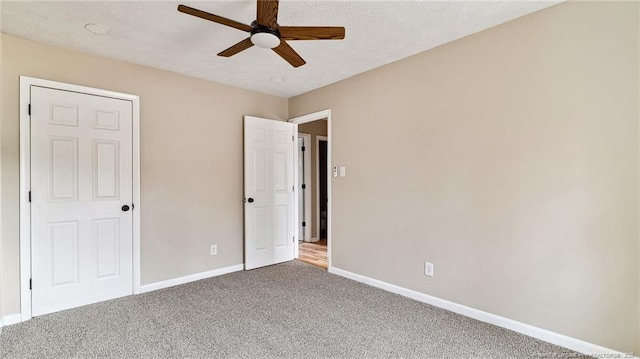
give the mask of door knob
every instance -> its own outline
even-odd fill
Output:
[[[247,200],[249,203],[253,203],[254,201],[254,199],[252,198],[248,198],[248,200]]]
[[[123,205],[121,209],[123,209],[121,210],[125,212],[129,211],[130,207],[127,205]]]

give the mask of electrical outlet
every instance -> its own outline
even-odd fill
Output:
[[[211,245],[210,250],[210,254],[213,255],[217,255],[217,245]]]
[[[426,262],[425,263],[425,275],[433,277],[434,275],[434,266],[432,263]]]

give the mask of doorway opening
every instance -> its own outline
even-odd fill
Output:
[[[298,174],[297,178],[299,231],[297,260],[326,269],[330,269],[330,192],[330,125],[329,110],[297,118],[290,121],[298,124]]]
[[[314,209],[315,215],[311,215],[312,221],[310,226],[312,230],[313,236],[309,241],[302,241],[299,245],[299,260],[322,268],[327,269],[328,265],[327,258],[327,226],[328,222],[327,211],[328,200],[327,185],[327,156],[328,142],[326,136],[315,136],[314,156],[315,160],[315,180],[312,185],[311,191],[315,199]],[[313,126],[314,122],[327,122],[323,120],[308,123]]]
[[[317,222],[317,229],[319,241],[326,241],[327,233],[327,206],[328,202],[327,183],[327,175],[328,173],[327,168],[328,164],[327,159],[327,138],[324,136],[316,136],[316,150],[318,169],[316,182],[318,183],[317,190],[317,208],[316,212],[319,219]]]
[[[312,238],[311,226],[312,222],[312,196],[311,166],[312,168],[311,152],[312,146],[311,141],[312,135],[306,133],[298,132],[298,179],[299,183],[298,208],[298,241],[310,242]]]

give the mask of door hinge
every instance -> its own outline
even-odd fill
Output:
[[[32,290],[32,280],[30,277],[29,284],[29,289]]]
[[[306,223],[304,220],[302,223],[303,228],[304,227],[306,227]]]
[[[305,145],[304,147],[303,145],[301,150],[304,152],[306,149]]]
[[[294,135],[292,135],[292,141],[294,141]]]
[[[295,242],[295,237],[296,236],[292,237],[292,242]]]
[[[28,201],[31,202],[31,191],[29,191],[28,194]]]
[[[306,184],[302,184],[302,189],[306,189]]]
[[[295,191],[295,186],[292,186],[292,191]]]
[[[31,115],[31,104],[28,104],[28,115]]]

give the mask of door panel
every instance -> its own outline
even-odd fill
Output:
[[[50,271],[52,286],[57,286],[73,284],[78,284],[78,259],[79,255],[78,236],[78,221],[51,223],[48,224],[49,234],[48,240],[50,257]]]
[[[118,112],[108,111],[97,111],[93,126],[94,129],[101,129],[119,131],[120,120]]]
[[[132,211],[122,212],[121,207],[132,203],[132,103],[128,101],[33,86],[31,90],[31,166],[32,284],[32,315],[40,315],[133,293]]]
[[[93,171],[92,175],[93,181],[93,196],[94,200],[119,200],[119,179],[120,175],[119,170],[119,142],[115,141],[97,140],[93,140]]]
[[[295,125],[290,123],[245,116],[245,236],[245,269],[251,269],[295,259],[294,258],[295,223],[294,212],[294,144],[293,140]]]
[[[50,110],[49,124],[69,126],[78,127],[78,109],[77,105],[69,103],[64,103],[51,101],[49,104]]]
[[[119,247],[120,243],[119,218],[112,218],[110,219],[103,219],[93,220],[93,233],[94,243],[96,250],[95,260],[97,265],[97,278],[102,279],[119,276],[120,264],[120,254]]]
[[[275,206],[274,209],[275,214],[274,218],[275,228],[275,247],[278,248],[287,246],[290,241],[289,238],[289,234],[288,230],[289,226],[288,221],[288,212],[287,214],[288,206],[286,205],[282,205],[280,206]]]
[[[267,230],[262,230],[258,231],[255,229],[262,229],[267,228],[268,224],[268,209],[265,207],[252,208],[252,213],[254,218],[252,231],[254,243],[253,250],[257,252],[262,251],[267,249]]]
[[[49,161],[50,167],[49,188],[50,194],[49,198],[53,201],[76,201],[78,192],[78,147],[77,138],[50,137],[50,157]]]

